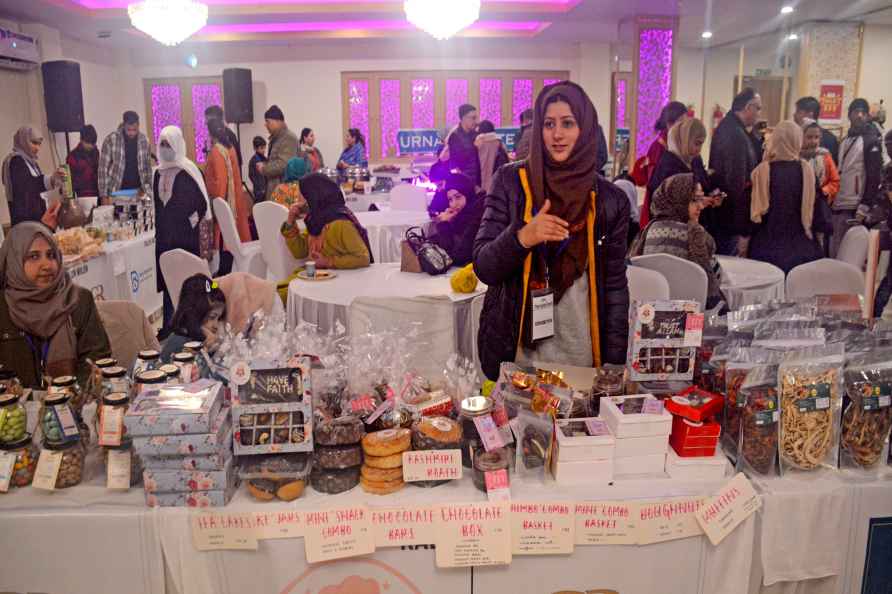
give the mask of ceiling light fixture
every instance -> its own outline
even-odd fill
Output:
[[[789,41],[797,41],[799,38],[798,34],[794,33],[790,33],[787,37],[786,39]]]
[[[405,0],[404,9],[408,22],[439,40],[445,40],[450,38],[477,21],[480,15],[480,0],[452,0],[448,3],[441,0]]]
[[[711,31],[707,30],[708,31],[703,31],[701,34],[701,38],[706,39],[710,39],[713,37],[713,33]]]
[[[795,10],[793,6],[789,5],[784,5],[781,9],[781,14],[785,15],[792,14]]]
[[[181,43],[200,30],[207,24],[208,8],[206,4],[192,0],[144,0],[128,5],[128,12],[132,25],[164,45],[173,46]]]

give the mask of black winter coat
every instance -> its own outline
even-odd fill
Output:
[[[190,219],[194,214],[198,215],[199,220],[204,219],[207,212],[207,203],[201,190],[193,178],[185,171],[180,171],[175,178],[171,197],[165,206],[160,197],[160,171],[155,171],[153,184],[155,213],[155,230],[156,238],[155,247],[157,278],[157,288],[159,292],[167,290],[163,276],[160,272],[160,257],[163,253],[176,249],[183,249],[200,258],[200,223],[192,227]]]
[[[450,134],[448,143],[450,156],[449,163],[451,168],[460,170],[463,174],[467,176],[478,186],[481,184],[481,171],[478,150],[474,143],[476,136],[475,132],[467,133],[459,126]]]
[[[667,179],[675,175],[690,173],[694,174],[695,182],[700,184],[705,194],[710,192],[709,182],[702,159],[703,158],[697,157],[693,160],[690,169],[678,155],[667,150],[662,155],[647,186],[648,191],[650,196],[653,197],[660,185]]]
[[[752,140],[752,136],[747,132],[739,118],[733,113],[728,113],[714,132],[710,148],[709,167],[715,172],[714,178],[718,188],[728,194],[721,207],[710,209],[702,221],[704,226],[717,241],[735,235],[750,235],[753,229],[750,221],[751,173],[760,161],[761,156],[757,156]]]
[[[526,162],[509,163],[497,173],[491,194],[487,197],[485,213],[474,245],[474,270],[481,281],[488,285],[480,321],[478,344],[482,368],[487,377],[496,380],[501,362],[514,362],[518,343],[523,292],[523,264],[529,251],[520,244],[516,234],[524,224],[523,215],[525,199],[518,171]],[[602,363],[624,364],[627,356],[629,297],[625,258],[630,211],[629,199],[622,191],[600,176],[595,177],[592,188],[597,192],[596,235],[596,271]]]
[[[9,162],[12,196],[7,196],[12,227],[21,222],[29,221],[40,222],[46,211],[46,205],[40,194],[48,190],[43,175],[38,168],[38,175],[34,176],[22,156],[15,156]]]
[[[478,198],[464,208],[452,221],[432,223],[431,241],[445,250],[452,259],[454,266],[463,267],[472,262],[474,245],[481,222],[485,205],[482,198]]]

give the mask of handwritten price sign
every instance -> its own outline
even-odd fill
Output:
[[[716,496],[709,498],[697,512],[697,520],[703,530],[709,538],[713,545],[717,545],[740,524],[761,507],[761,498],[755,491],[752,485],[743,473],[738,473],[733,479],[722,488]]]

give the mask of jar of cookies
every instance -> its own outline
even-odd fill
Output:
[[[44,438],[47,443],[58,444],[79,442],[81,433],[77,418],[70,402],[72,397],[66,392],[54,392],[46,395],[44,402],[39,414],[39,421]]]
[[[164,364],[159,367],[159,370],[165,373],[167,385],[181,385],[180,369],[176,364]]]
[[[474,484],[480,491],[487,492],[486,478],[486,474],[490,472],[496,472],[502,470],[508,472],[509,466],[509,457],[507,448],[498,448],[487,452],[482,448],[475,452],[474,457],[472,479]]]
[[[4,393],[12,393],[20,396],[24,396],[24,389],[20,381],[16,376],[14,371],[1,364],[0,365],[0,385],[5,386]]]
[[[128,393],[116,392],[104,396],[97,411],[95,428],[100,446],[117,446],[124,441],[127,431],[124,419],[131,403]]]
[[[482,396],[473,396],[462,400],[460,411],[460,418],[462,433],[462,458],[463,466],[467,468],[472,468],[472,454],[473,450],[482,447],[482,442],[474,420],[476,418],[492,414],[493,404],[490,399]]]
[[[62,453],[62,458],[55,486],[56,489],[62,489],[71,487],[80,484],[83,480],[85,457],[85,449],[82,444],[78,441],[67,443],[56,444],[44,441],[43,448],[49,451],[57,451]]]
[[[600,410],[600,400],[605,397],[622,396],[624,387],[624,368],[620,367],[609,367],[605,366],[596,370],[596,374],[594,379],[588,417],[595,417],[599,416]]]
[[[21,402],[21,397],[13,393],[4,393],[0,395],[0,444],[16,443],[20,441],[26,436],[27,430],[27,414],[24,406]]]
[[[163,371],[159,369],[152,369],[143,371],[136,375],[134,381],[134,393],[137,395],[148,389],[160,389],[167,381],[167,374]]]
[[[108,472],[109,459],[113,452],[124,452],[129,453],[130,463],[130,486],[134,487],[142,484],[143,474],[143,465],[140,457],[133,448],[132,438],[128,436],[121,439],[120,445],[114,446],[103,446],[102,451],[104,468],[106,473]]]
[[[0,443],[0,450],[9,455],[15,456],[11,479],[9,484],[10,488],[19,488],[28,486],[32,483],[36,468],[37,462],[37,455],[33,446],[30,433],[26,435],[16,442],[6,443]]]
[[[79,416],[85,403],[81,389],[77,382],[77,378],[73,376],[60,376],[53,379],[48,394],[57,394],[64,393],[68,395],[70,399],[70,406]]]
[[[130,379],[127,376],[126,370],[122,367],[118,366],[110,366],[102,369],[103,386],[102,393],[103,397],[109,394],[118,393],[131,394],[132,386]]]
[[[101,370],[108,369],[106,368],[114,367],[118,366],[118,361],[115,359],[110,357],[106,358],[100,359],[95,362],[95,366]]]
[[[181,352],[173,355],[173,364],[177,366],[180,370],[180,378],[183,384],[188,384],[198,380],[198,369],[196,366],[195,354],[191,352]]]
[[[184,344],[183,349],[184,347],[184,352],[188,352],[193,354],[197,354],[201,352],[204,346],[201,341],[191,341]]]
[[[150,370],[157,369],[161,363],[160,360],[160,353],[156,350],[151,349],[149,350],[144,350],[139,352],[133,370],[133,376],[134,380],[140,373]]]

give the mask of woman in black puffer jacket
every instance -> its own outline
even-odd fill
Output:
[[[475,243],[474,270],[488,287],[480,322],[478,345],[483,370],[489,379],[497,379],[500,363],[515,360],[523,364],[533,360],[583,366],[599,366],[605,363],[625,364],[627,351],[629,298],[625,258],[630,203],[623,192],[597,174],[597,113],[582,87],[567,81],[543,88],[536,102],[529,159],[504,166],[498,172]],[[531,291],[547,288],[554,292],[554,337],[533,342],[531,335]]]

